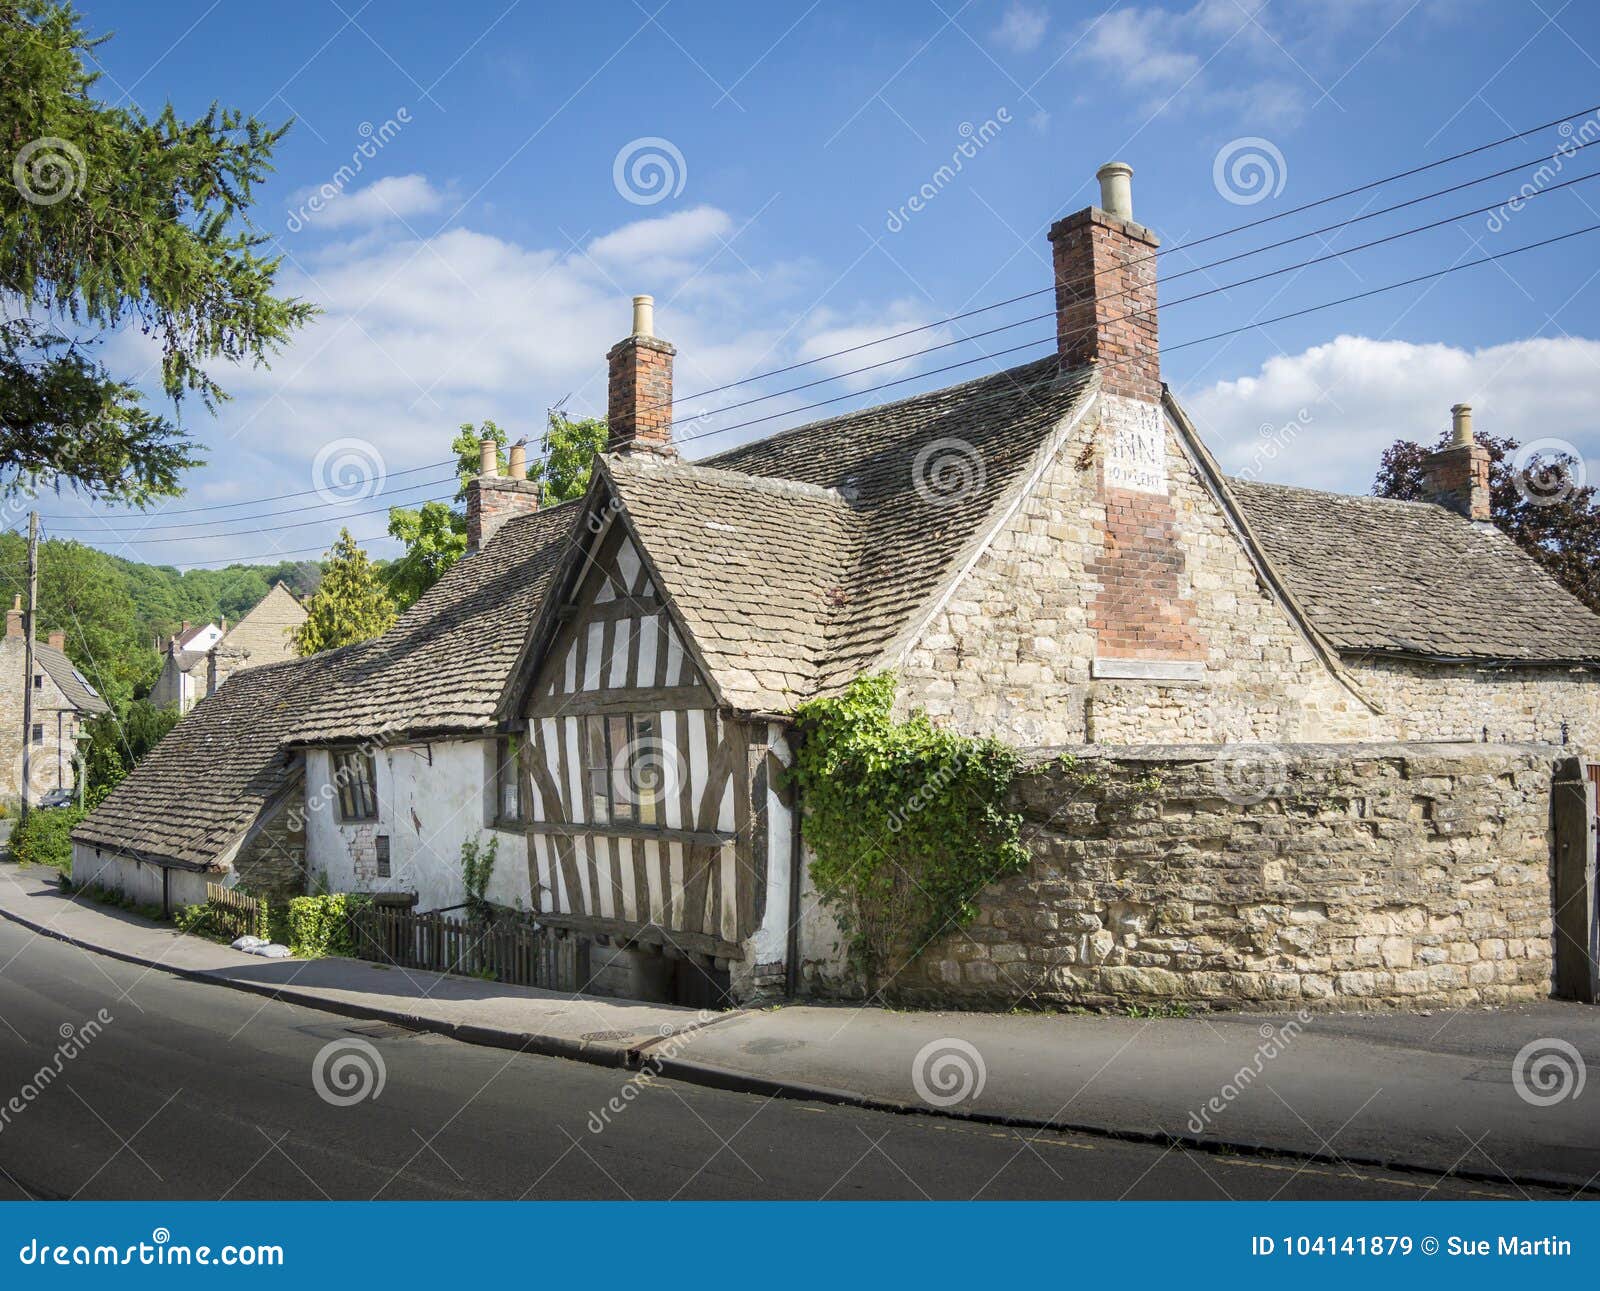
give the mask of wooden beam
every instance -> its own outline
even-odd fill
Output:
[[[609,837],[713,847],[736,841],[735,835],[716,831],[698,831],[618,824],[575,824],[545,820],[528,822],[525,827],[527,832],[562,837],[589,836]]]
[[[701,686],[667,686],[662,687],[616,690],[583,691],[542,697],[527,711],[531,718],[629,713],[648,714],[664,710],[703,709],[709,710],[715,707],[714,696]]]

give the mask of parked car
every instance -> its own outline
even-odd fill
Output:
[[[77,800],[75,792],[67,788],[58,787],[49,791],[40,799],[36,805],[40,810],[46,810],[74,806]]]

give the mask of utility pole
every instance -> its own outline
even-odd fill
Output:
[[[27,557],[28,595],[27,613],[24,622],[24,683],[20,803],[20,821],[26,821],[30,807],[30,782],[32,753],[34,646],[36,615],[38,560],[38,513],[34,510],[30,513]]]

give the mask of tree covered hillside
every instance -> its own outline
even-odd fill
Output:
[[[160,659],[154,644],[177,630],[183,622],[238,621],[280,579],[302,600],[316,590],[322,567],[315,561],[286,561],[276,565],[244,565],[180,572],[176,568],[130,561],[72,541],[47,539],[39,545],[39,638],[54,630],[65,632],[67,654],[111,704],[120,710],[129,699],[146,694],[159,671]],[[8,599],[26,588],[26,540],[10,532],[0,535],[0,590]]]

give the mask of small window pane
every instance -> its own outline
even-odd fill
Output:
[[[651,717],[634,718],[634,734],[630,775],[634,787],[637,804],[637,815],[640,823],[653,826],[659,823],[659,803],[665,780],[665,752],[656,733],[655,719]]]
[[[587,751],[584,766],[586,788],[590,804],[590,821],[594,823],[608,823],[611,819],[609,788],[609,761],[606,744],[606,730],[604,718],[592,717],[580,719],[580,733]]]
[[[371,756],[363,752],[347,750],[335,752],[332,759],[341,817],[346,820],[368,820],[377,818],[374,763]]]
[[[520,784],[520,739],[514,735],[500,741],[497,765],[497,790],[498,812],[500,819],[507,821],[518,821],[522,819]]]
[[[615,821],[632,822],[637,819],[637,796],[631,774],[631,767],[635,749],[631,735],[629,719],[625,716],[614,716],[607,719],[612,776],[612,797]]]

